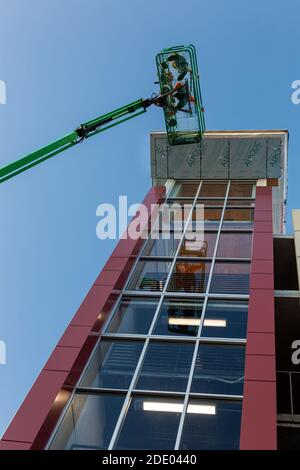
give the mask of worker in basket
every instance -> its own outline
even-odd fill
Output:
[[[178,111],[185,111],[191,113],[191,109],[187,110],[184,109],[184,107],[187,103],[194,102],[195,102],[195,98],[189,93],[188,83],[183,84],[179,82],[177,82],[174,88],[175,91],[173,95],[178,101],[175,109]]]
[[[167,60],[172,63],[173,68],[177,70],[179,73],[177,80],[179,81],[183,80],[183,79],[188,72],[192,73],[192,71],[186,59],[181,55],[177,53],[174,53],[169,56]]]

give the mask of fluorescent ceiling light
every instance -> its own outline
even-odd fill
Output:
[[[183,410],[183,404],[173,403],[161,402],[157,402],[143,401],[143,410],[146,411],[162,412],[181,413]],[[207,405],[189,404],[187,409],[187,413],[191,414],[195,414],[216,415],[216,405]]]
[[[195,326],[199,326],[200,324],[201,319],[194,318],[190,317],[189,319],[188,317],[182,318],[184,317],[178,318],[174,317],[170,317],[168,320],[169,325]]]
[[[179,317],[181,318],[173,317],[169,317],[168,322],[169,325],[188,326],[199,326],[201,321],[200,317],[199,319],[191,317]],[[204,326],[211,327],[226,327],[227,325],[227,321],[222,319],[205,319],[204,322]]]
[[[227,325],[227,321],[222,319],[205,319],[204,322],[204,326],[213,327],[226,327]]]
[[[216,406],[214,405],[203,405],[189,404],[188,406],[187,413],[194,414],[216,415]]]

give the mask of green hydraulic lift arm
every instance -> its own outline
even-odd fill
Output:
[[[35,151],[16,161],[0,169],[0,184],[5,181],[60,153],[90,137],[106,130],[120,123],[128,120],[145,112],[147,108],[153,104],[159,104],[160,97],[155,97],[147,100],[140,99],[135,101],[104,115],[80,125],[80,127],[70,133],[40,149]]]

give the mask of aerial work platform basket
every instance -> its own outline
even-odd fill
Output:
[[[156,57],[156,61],[161,95],[166,96],[163,104],[165,121],[169,144],[173,145],[195,143],[199,143],[205,130],[204,110],[202,102],[195,47],[192,44],[187,46],[179,46],[163,49]]]

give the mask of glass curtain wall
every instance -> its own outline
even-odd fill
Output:
[[[164,228],[156,228],[156,238],[150,235],[137,261],[125,288],[112,312],[99,342],[68,406],[49,444],[49,449],[144,449],[148,450],[239,449],[239,441],[243,388],[253,222],[255,201],[255,182],[177,181],[170,192],[166,203],[189,207],[184,216],[184,230],[180,232],[176,219],[171,217],[171,232],[167,235]],[[188,227],[197,227],[197,222],[201,223],[202,237],[195,242],[190,240]],[[199,222],[198,204],[202,209]]]

